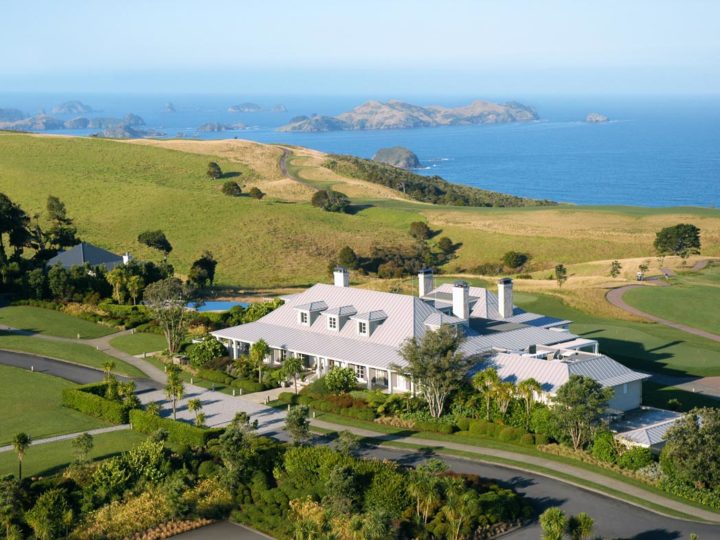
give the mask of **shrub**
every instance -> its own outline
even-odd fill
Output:
[[[214,461],[210,460],[206,460],[201,463],[198,468],[197,473],[199,477],[209,477],[215,475],[219,469],[218,465]]]
[[[289,404],[295,404],[298,400],[298,396],[291,392],[283,392],[278,395],[278,400],[284,403]],[[307,397],[305,396],[300,396],[301,397]]]
[[[513,251],[507,251],[503,256],[503,262],[508,268],[515,269],[519,268],[523,266],[527,263],[530,258],[529,254],[521,252]]]
[[[419,431],[423,431],[440,433],[445,434],[452,434],[454,430],[454,426],[451,424],[434,420],[428,420],[426,421],[417,421],[415,424],[415,429]]]
[[[357,377],[355,371],[351,368],[347,367],[345,368],[333,367],[324,378],[326,388],[332,393],[346,393],[354,389],[357,385]]]
[[[471,421],[469,418],[461,417],[460,418],[456,418],[455,423],[459,431],[468,431],[470,428]]]
[[[248,192],[248,196],[259,200],[263,198],[266,194],[260,190],[260,189],[256,187],[252,187]]]
[[[535,444],[538,445],[544,445],[548,444],[550,439],[547,435],[540,433],[535,433],[534,436]]]
[[[208,369],[197,369],[197,376],[208,381],[229,386],[233,384],[234,378],[230,376],[224,372],[216,370]]]
[[[168,435],[168,441],[173,444],[203,447],[210,440],[219,437],[224,430],[219,428],[211,429],[198,427],[168,418],[163,418],[139,409],[135,409],[130,412],[129,418],[133,429],[140,432],[148,434],[154,433],[160,429],[167,431]]]
[[[515,441],[519,439],[522,433],[522,431],[516,428],[510,427],[504,427],[499,430],[497,437],[500,441],[506,442]]]
[[[212,361],[226,355],[226,350],[223,344],[211,335],[207,334],[200,342],[190,345],[187,352],[190,363],[194,368],[199,369],[207,367]]]
[[[473,434],[478,435],[488,435],[488,428],[490,425],[490,423],[484,420],[478,420],[476,421],[470,421],[469,431]]]
[[[332,393],[327,384],[327,377],[321,377],[308,385],[301,390],[301,394],[309,394],[322,396]]]
[[[532,434],[528,433],[524,433],[520,438],[520,443],[526,445],[531,446],[535,444],[535,438]]]
[[[225,181],[222,187],[223,194],[230,196],[238,197],[242,194],[242,190],[240,186],[237,182],[233,181]]]
[[[616,463],[618,455],[615,439],[612,434],[604,430],[596,435],[592,446],[591,453],[595,458],[607,463]]]
[[[262,391],[266,389],[265,385],[256,381],[252,380],[244,379],[236,379],[231,383],[233,387],[242,390],[243,394],[247,394]]]
[[[101,397],[100,393],[104,394],[107,384],[105,383],[100,383],[65,389],[62,393],[62,405],[81,412],[88,415],[103,419],[115,424],[124,424],[128,422],[128,410],[127,406],[121,403]]]
[[[343,193],[332,190],[319,190],[312,195],[311,203],[313,206],[321,208],[326,211],[333,212],[346,212],[350,202],[349,198]]]
[[[618,460],[618,465],[625,469],[636,471],[649,465],[654,462],[654,457],[649,448],[634,447],[621,454]]]

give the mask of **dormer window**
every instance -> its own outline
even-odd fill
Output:
[[[358,321],[358,333],[362,335],[367,335],[367,329],[368,327],[367,322],[363,321]]]
[[[307,326],[311,326],[319,315],[324,311],[327,310],[327,304],[323,301],[317,301],[299,305],[294,307],[298,314],[298,323]]]
[[[328,328],[332,330],[337,330],[338,325],[338,321],[337,317],[333,316],[329,316],[328,319]]]

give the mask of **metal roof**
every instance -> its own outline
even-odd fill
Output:
[[[426,318],[424,322],[425,325],[431,327],[438,328],[443,325],[447,324],[451,325],[455,325],[463,323],[463,319],[442,313],[433,313]]]
[[[328,309],[322,313],[325,315],[336,315],[340,317],[349,317],[354,315],[358,312],[355,307],[351,305],[346,306],[342,306],[334,308]]]
[[[62,251],[48,261],[46,266],[54,266],[59,264],[68,269],[75,266],[83,266],[88,263],[91,266],[105,266],[107,270],[111,270],[115,267],[123,263],[123,258],[120,256],[91,244],[83,242],[65,251]]]
[[[324,301],[314,301],[304,304],[296,305],[294,309],[302,311],[308,311],[312,312],[323,311],[329,308]]]
[[[375,310],[364,313],[361,313],[351,317],[353,320],[366,321],[370,322],[377,321],[385,320],[388,318],[386,313],[382,310]]]

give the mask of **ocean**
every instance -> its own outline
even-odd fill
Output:
[[[720,97],[617,97],[481,96],[493,101],[517,100],[536,108],[541,120],[532,123],[391,130],[318,133],[282,133],[275,130],[295,116],[315,113],[335,115],[367,100],[368,96],[327,97],[214,95],[0,94],[0,108],[18,108],[30,114],[51,110],[55,104],[75,98],[99,111],[87,116],[121,116],[132,112],[145,119],[147,127],[164,131],[168,137],[188,137],[208,139],[236,138],[304,146],[334,153],[352,154],[369,158],[380,148],[399,145],[408,147],[418,155],[423,167],[417,173],[440,176],[449,181],[526,197],[587,205],[690,206],[715,207],[720,204]],[[412,103],[454,106],[468,103],[473,97],[395,97]],[[205,122],[244,123],[247,129],[202,134],[196,129]],[[265,109],[260,113],[229,113],[227,107],[245,102],[257,103]],[[591,125],[582,121],[590,111],[608,115],[610,122]],[[96,130],[65,130],[59,133],[87,135]],[[275,104],[283,104],[288,112],[270,112]],[[164,112],[165,103],[173,103],[176,113]]]

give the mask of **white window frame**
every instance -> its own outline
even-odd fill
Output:
[[[298,320],[300,324],[304,325],[309,326],[310,316],[308,312],[306,311],[300,311],[299,313]]]
[[[328,329],[337,331],[339,329],[338,322],[338,317],[336,316],[328,316],[328,321],[327,323]]]
[[[356,374],[357,378],[361,380],[367,381],[367,370],[365,366],[363,365],[354,365],[354,367]]]
[[[365,321],[358,321],[358,334],[363,335],[368,335],[368,331],[369,323]]]

